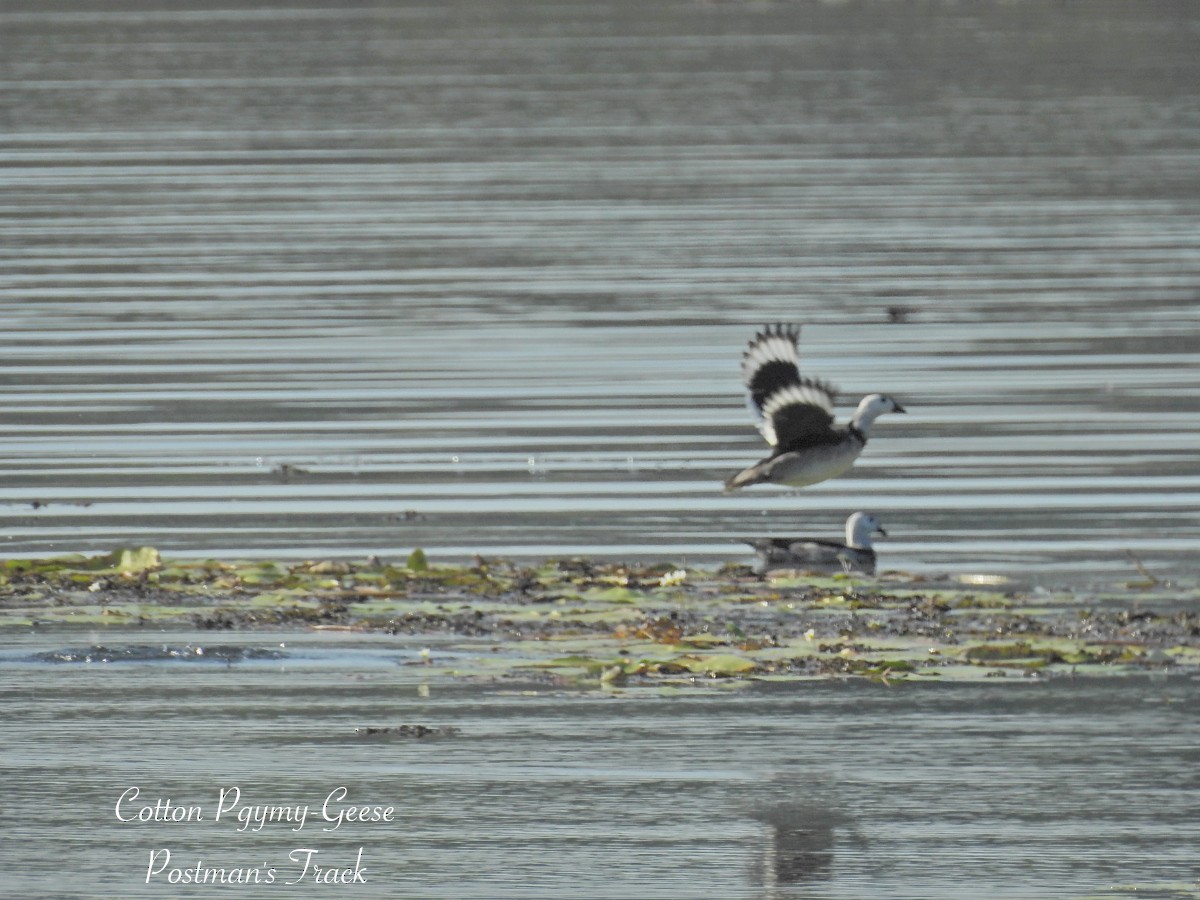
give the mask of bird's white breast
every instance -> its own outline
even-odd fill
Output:
[[[771,472],[771,482],[797,487],[815,484],[837,476],[850,469],[861,452],[863,446],[856,441],[846,441],[839,444],[818,447],[783,455],[777,458]]]

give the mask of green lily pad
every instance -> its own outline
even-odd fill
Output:
[[[600,589],[593,589],[586,591],[582,594],[582,599],[586,601],[628,604],[636,604],[646,596],[623,586],[615,586],[610,588]]]
[[[671,665],[676,666],[686,671],[718,676],[729,676],[745,673],[758,668],[758,664],[751,660],[744,657],[732,654],[715,654],[706,656],[686,655],[678,657],[670,661]]]
[[[1008,644],[992,643],[973,645],[963,649],[962,656],[967,659],[979,662],[1005,661],[1021,659],[1030,659],[1038,656],[1028,642],[1018,642]]]

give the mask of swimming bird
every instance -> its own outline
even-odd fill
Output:
[[[834,388],[819,380],[799,375],[798,327],[778,325],[765,327],[751,340],[743,356],[742,369],[748,404],[759,418],[757,427],[773,450],[770,456],[727,479],[725,493],[763,482],[799,487],[813,484],[835,477],[850,469],[866,445],[871,426],[880,415],[891,412],[904,413],[904,409],[893,397],[876,393],[863,397],[848,426],[835,428],[833,418]]]
[[[875,574],[876,554],[872,544],[872,535],[888,536],[877,517],[864,512],[856,512],[847,518],[845,529],[846,543],[807,538],[751,538],[742,539],[756,550],[759,559],[753,570],[759,574],[778,569],[797,569],[830,572],[859,572],[870,575]]]

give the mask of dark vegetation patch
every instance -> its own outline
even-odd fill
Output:
[[[424,659],[431,672],[457,678],[490,677],[617,688],[644,685],[744,684],[755,681],[859,676],[890,684],[912,678],[962,679],[1010,674],[1034,677],[1071,673],[1115,674],[1151,670],[1200,670],[1200,619],[1195,588],[1124,586],[1095,596],[962,585],[899,575],[870,580],[818,575],[769,581],[733,564],[714,571],[682,570],[672,563],[636,565],[580,559],[548,560],[532,566],[479,557],[467,566],[432,566],[418,550],[403,563],[326,561],[293,563],[273,561],[164,560],[150,547],[96,555],[0,563],[0,628],[186,627],[214,631],[332,630],[381,633],[477,650],[487,644],[488,665]]]

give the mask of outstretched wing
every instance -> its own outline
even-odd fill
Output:
[[[833,393],[825,384],[811,379],[802,379],[796,384],[784,386],[766,398],[762,410],[762,419],[758,426],[765,439],[779,453],[804,447],[837,442],[841,437],[833,430]]]
[[[763,404],[768,397],[780,388],[800,382],[798,350],[799,328],[779,324],[772,326],[768,325],[751,340],[743,356],[742,365],[743,380],[748,394],[748,403],[758,416],[762,415]]]
[[[758,427],[767,443],[782,450],[793,445],[820,444],[837,440],[832,428],[835,391],[828,384],[800,376],[798,349],[799,327],[779,325],[767,326],[754,336],[743,356],[742,369],[748,404],[759,420]]]

